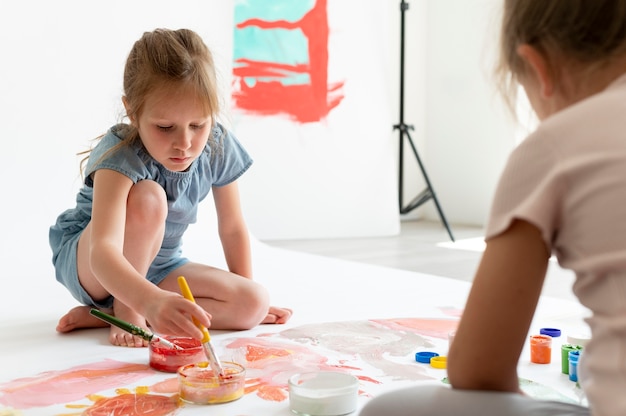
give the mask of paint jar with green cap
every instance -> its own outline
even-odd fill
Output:
[[[561,348],[561,358],[562,374],[569,374],[570,365],[569,362],[569,353],[572,351],[579,351],[583,349],[583,347],[579,345],[569,344],[563,344]]]

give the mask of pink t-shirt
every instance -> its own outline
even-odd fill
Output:
[[[554,253],[562,267],[573,270],[577,277],[572,289],[582,303],[594,313],[588,320],[593,337],[585,348],[581,359],[580,378],[594,415],[626,415],[626,75],[622,75],[604,90],[544,120],[533,134],[518,146],[511,155],[497,188],[486,232],[487,239],[506,231],[513,219],[523,219],[539,228],[547,246]]]

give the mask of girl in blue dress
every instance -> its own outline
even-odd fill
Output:
[[[102,322],[88,313],[92,307],[108,311],[123,320],[158,333],[201,338],[202,334],[191,318],[212,329],[248,329],[262,323],[284,323],[290,318],[292,310],[270,306],[268,294],[264,287],[253,281],[248,231],[242,214],[236,180],[253,164],[251,158],[235,137],[215,119],[220,111],[213,57],[200,37],[193,31],[157,29],[146,33],[135,43],[128,57],[124,73],[124,95],[122,99],[129,123],[113,126],[89,153],[84,170],[84,183],[77,196],[75,207],[62,213],[50,230],[49,236],[57,278],[83,306],[77,306],[60,319],[56,330],[64,332],[86,327],[103,326]],[[193,262],[182,256],[182,237],[189,224],[195,223],[198,205],[211,191],[215,202],[219,234],[229,271]],[[112,326],[109,341],[115,345],[139,347],[148,345],[145,340]],[[177,277],[183,275],[194,293],[196,305],[179,295]]]

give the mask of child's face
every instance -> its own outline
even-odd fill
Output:
[[[211,129],[211,117],[207,115],[192,93],[177,92],[173,94],[155,93],[148,96],[142,113],[135,123],[138,129],[143,144],[151,156],[169,170],[174,171],[185,171],[202,152],[207,142]]]

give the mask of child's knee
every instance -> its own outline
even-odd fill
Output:
[[[151,180],[143,180],[132,186],[127,201],[127,222],[143,222],[154,225],[155,221],[164,222],[167,216],[168,210],[166,195],[164,189],[157,183]]]
[[[269,293],[266,288],[256,283],[248,290],[245,303],[243,303],[245,309],[245,313],[241,321],[242,329],[250,329],[255,327],[261,323],[264,320],[268,313],[270,304]]]

